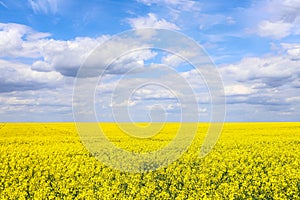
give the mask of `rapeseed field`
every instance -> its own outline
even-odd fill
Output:
[[[80,139],[74,123],[0,123],[0,199],[300,199],[300,123],[225,123],[222,133],[214,149],[204,158],[199,158],[199,151],[209,125],[200,123],[197,134],[188,150],[177,160],[168,166],[154,171],[139,173],[122,172],[104,165],[88,152]],[[156,136],[148,138],[131,138],[118,129],[117,124],[106,123],[101,125],[111,142],[120,148],[139,153],[143,153],[162,148],[173,139],[179,124],[175,123],[166,123]]]

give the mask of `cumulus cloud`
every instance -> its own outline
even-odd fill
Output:
[[[173,52],[177,54],[178,55],[173,54],[169,54],[163,57],[162,58],[162,63],[173,67],[177,67],[179,66],[191,58],[192,58],[196,56],[199,58],[197,59],[201,59],[199,55],[197,55],[197,53],[190,50],[182,50],[178,52]]]
[[[40,52],[46,43],[45,39],[51,35],[48,33],[38,32],[25,25],[10,23],[5,24],[0,22],[0,57],[17,57],[36,58],[40,56]]]
[[[74,67],[78,68],[83,61],[91,50],[96,47],[100,40],[104,41],[105,37],[101,38],[91,39],[93,38],[77,38],[71,41],[62,41],[50,39],[46,38],[50,36],[50,34],[35,31],[29,27],[24,25],[10,23],[6,24],[0,23],[0,57],[24,58],[33,60],[32,69],[38,71],[53,71],[57,70],[63,74],[67,72],[70,67],[70,72]]]
[[[293,44],[285,43],[281,43],[281,48],[291,59],[295,61],[300,60],[300,44]]]
[[[148,115],[151,111],[160,108],[166,116],[166,119],[170,121],[180,121],[182,112],[185,112],[185,119],[187,119],[186,113],[196,113],[200,115],[202,120],[209,120],[210,109],[210,95],[203,80],[201,78],[200,74],[195,71],[195,70],[183,72],[177,71],[171,67],[166,71],[162,65],[151,64],[147,70],[132,74],[116,75],[111,75],[104,78],[100,85],[98,85],[95,96],[98,114],[104,119],[108,116],[110,120],[114,120],[112,114],[107,116],[107,113],[111,113],[113,109],[118,116],[122,115],[126,116],[128,110],[132,117],[141,121],[145,121],[149,120]],[[196,120],[191,115],[191,120]],[[154,112],[152,117],[156,118]],[[199,104],[198,111],[197,111],[197,104]],[[160,112],[155,114],[161,115]]]
[[[101,36],[103,37],[95,38],[79,37],[72,40],[64,41],[49,39],[42,49],[41,54],[43,57],[43,62],[38,64],[43,66],[49,69],[50,68],[59,72],[65,76],[76,76],[78,68],[82,65],[93,49],[97,47],[101,43],[106,40],[107,40],[107,36]],[[40,67],[35,67],[33,69],[42,70]]]
[[[37,90],[21,90],[3,93],[1,93],[0,100],[0,121],[70,121],[72,118],[72,110],[71,106],[72,100],[72,87],[68,84],[60,84],[53,88],[41,88]]]
[[[236,85],[226,85],[225,88],[225,93],[227,96],[238,95],[248,95],[253,93],[255,91],[252,88],[248,87],[247,87],[244,85],[238,84],[234,84]]]
[[[180,29],[176,24],[166,21],[168,20],[163,19],[159,19],[155,14],[151,13],[150,13],[145,17],[141,17],[128,19],[128,21],[132,28],[138,29],[139,28],[158,28],[167,29],[180,30]]]
[[[1,72],[0,77],[0,81],[1,85],[0,92],[24,91],[25,90],[36,90],[44,88],[52,88],[59,85],[59,84],[62,79],[62,75],[57,72],[39,72],[31,70],[30,66],[26,65],[26,64],[7,61],[5,60],[0,60],[0,70]]]
[[[112,87],[118,83],[118,78],[125,74],[129,74],[130,78],[123,83],[121,91],[125,91],[141,83],[146,80],[163,81],[173,87],[174,81],[179,78],[175,76],[170,76],[165,72],[161,73],[156,71],[158,77],[154,74],[152,75],[154,69],[152,63],[148,67],[148,71],[143,71],[146,65],[145,62],[154,58],[158,54],[149,48],[143,49],[144,44],[136,40],[134,37],[120,40],[116,37],[110,42],[106,43],[109,36],[102,36],[97,38],[79,37],[72,40],[56,40],[49,38],[50,34],[35,31],[27,26],[16,24],[0,24],[1,45],[0,66],[1,73],[0,78],[2,96],[11,95],[1,100],[3,105],[0,112],[13,114],[21,110],[29,110],[34,113],[39,113],[36,107],[49,111],[51,102],[43,104],[53,97],[58,96],[59,101],[54,101],[63,108],[58,110],[62,112],[66,111],[70,111],[70,105],[61,104],[66,97],[61,98],[59,92],[50,92],[58,90],[63,93],[72,94],[71,86],[78,69],[84,63],[88,70],[89,74],[85,77],[78,78],[98,77],[99,68],[102,69],[108,66],[104,79],[111,78],[110,82],[104,86],[101,95],[100,101],[109,102],[109,98],[108,93],[114,92]],[[164,91],[149,88],[137,92],[133,100],[128,103],[133,107],[137,106],[136,108],[141,111],[158,101],[170,113],[179,108],[173,97]],[[175,89],[184,92],[180,95],[190,99],[185,93],[184,86],[181,85]],[[40,95],[42,99],[37,98],[28,98],[26,91],[32,92],[32,95]],[[123,101],[118,101],[113,103],[114,107],[121,107],[125,105]],[[157,20],[157,25],[171,25],[162,20]],[[49,97],[44,96],[38,91],[44,91]],[[24,98],[16,97],[21,93],[25,95]],[[99,44],[103,44],[102,48],[97,48]],[[165,59],[171,62],[172,58],[170,57]],[[71,88],[62,90],[67,85]],[[102,105],[111,105],[107,104],[102,102]],[[71,82],[66,83],[67,79]],[[131,50],[128,54],[127,50]],[[184,53],[188,56],[187,52]]]
[[[291,30],[293,26],[291,23],[289,23],[281,21],[272,22],[265,20],[259,24],[258,34],[261,36],[266,37],[272,37],[276,39],[280,39],[285,37],[291,34]]]
[[[292,106],[292,99],[298,99],[299,95],[297,84],[299,84],[300,70],[299,66],[300,64],[300,55],[298,52],[299,44],[282,44],[281,49],[284,53],[280,56],[276,55],[271,55],[263,57],[253,57],[245,58],[238,63],[224,66],[220,68],[221,74],[224,81],[226,95],[228,96],[227,101],[229,103],[234,103],[238,104],[243,103],[250,104],[278,106]]]
[[[288,44],[284,43],[279,48],[280,55],[268,55],[261,57],[248,57],[235,64],[225,65],[219,69],[221,73],[225,88],[227,107],[227,120],[255,121],[259,120],[260,121],[287,121],[291,120],[293,121],[298,118],[299,114],[297,110],[299,110],[300,84],[299,80],[300,74],[300,63],[299,44]]]
[[[44,61],[39,60],[37,61],[36,61],[32,64],[31,69],[35,71],[42,72],[48,72],[53,71],[53,69],[50,65],[50,64]]]
[[[154,87],[142,88],[135,93],[130,100],[119,98],[112,102],[109,94],[114,93],[117,84],[121,84],[118,91],[126,91],[142,84],[146,81],[162,82],[177,90],[176,95],[186,97],[186,105],[194,96],[201,107],[199,111],[209,117],[210,103],[209,91],[196,70],[191,67],[186,69],[187,71],[177,71],[176,73],[185,79],[195,94],[185,92],[188,87],[184,86],[185,82],[180,82],[176,75],[157,70],[162,66],[145,62],[153,59],[173,68],[180,67],[186,61],[175,55],[164,55],[160,57],[153,51],[148,49],[140,51],[143,46],[140,42],[133,40],[115,40],[101,47],[103,51],[95,49],[99,44],[104,44],[111,36],[103,36],[96,38],[80,37],[69,40],[55,40],[49,38],[50,34],[35,31],[27,26],[16,24],[0,24],[0,78],[2,98],[0,100],[4,106],[0,109],[2,113],[16,113],[17,111],[29,109],[33,112],[38,112],[36,106],[43,106],[45,113],[51,110],[51,102],[47,105],[47,98],[54,102],[52,106],[60,105],[59,113],[70,112],[70,102],[64,103],[64,99],[69,99],[72,92],[72,82],[80,66],[85,62],[87,57],[91,56],[86,65],[93,69],[104,67],[107,63],[111,64],[108,69],[96,101],[105,109],[128,106],[141,112],[159,104],[169,113],[176,112],[176,117],[181,106],[175,99],[174,95],[160,88]],[[284,114],[292,115],[297,111],[299,101],[300,75],[300,44],[282,43],[278,50],[281,55],[267,55],[263,57],[247,57],[236,63],[223,66],[219,68],[224,81],[228,104],[232,106],[246,104],[261,114],[264,109],[272,112],[277,109],[286,110]],[[272,21],[265,20],[265,24],[261,29],[271,28],[260,33],[265,37],[281,38],[295,33],[294,21],[298,18],[292,16]],[[152,26],[158,28],[178,28],[177,26],[150,13],[147,17],[131,19],[130,23],[134,27]],[[277,22],[285,24],[292,24],[291,28],[283,29],[279,32],[273,31],[279,28]],[[189,58],[194,56],[193,51],[177,51],[181,56]],[[136,70],[121,82],[118,80],[134,68]],[[138,49],[120,57],[120,53],[133,48]],[[90,70],[88,76],[98,76],[97,71]],[[30,95],[40,95],[40,99],[30,98]],[[66,80],[70,81],[67,89],[61,85],[66,85]],[[147,64],[149,69],[144,71],[142,70]],[[60,97],[60,93],[67,93],[68,95]],[[17,94],[25,94],[24,99]],[[104,115],[109,113],[106,109]],[[43,90],[46,95],[41,95]],[[12,96],[6,96],[9,92]],[[35,99],[39,104],[35,105]],[[12,111],[14,106],[16,112]],[[59,96],[56,100],[54,96]],[[239,109],[235,107],[235,112]],[[120,97],[124,96],[121,92]]]
[[[85,64],[91,68],[90,75],[97,76],[92,69],[95,68],[105,68],[108,63],[114,61],[114,65],[110,66],[106,73],[123,73],[133,66],[143,66],[144,60],[153,56],[150,51],[134,52],[121,58],[116,58],[119,56],[118,52],[134,48],[140,48],[143,46],[138,42],[133,40],[120,42],[117,39],[103,47],[104,49],[97,49],[95,48],[111,37],[106,35],[97,38],[81,37],[77,37],[72,40],[59,40],[49,39],[50,34],[34,31],[28,26],[17,24],[0,24],[0,57],[11,57],[31,59],[32,61],[31,69],[38,72],[45,72],[56,71],[65,76],[70,76],[75,77],[79,68],[84,64]],[[86,64],[85,62],[88,57],[90,57]]]
[[[257,34],[264,37],[270,37],[275,39],[279,39],[284,38],[291,35],[296,35],[300,34],[300,1],[296,0],[272,0],[270,1],[263,1],[255,3],[247,12],[249,12],[249,16],[252,17],[254,22],[257,23],[254,29]]]
[[[127,53],[126,55],[121,55],[123,56],[119,57],[118,58],[116,54],[116,59],[109,65],[106,71],[106,73],[115,74],[124,74],[129,72],[130,70],[134,73],[141,71],[145,66],[145,61],[155,57],[157,54],[154,52],[150,50],[138,50],[140,51],[135,51]]]

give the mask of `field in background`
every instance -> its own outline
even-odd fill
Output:
[[[169,166],[153,172],[138,174],[120,172],[103,165],[87,152],[80,140],[74,124],[70,123],[0,123],[0,199],[23,199],[30,198],[43,199],[47,198],[82,199],[184,199],[188,198],[195,199],[300,199],[300,123],[226,123],[219,141],[211,153],[203,159],[197,157],[208,125],[200,123],[198,132],[189,150],[178,160]],[[159,134],[149,139],[130,139],[125,134],[121,133],[115,124],[106,123],[103,126],[112,142],[118,146],[130,151],[145,152],[161,148],[174,138],[172,134],[180,124],[172,123],[167,124]]]

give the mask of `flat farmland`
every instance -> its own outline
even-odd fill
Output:
[[[102,163],[89,153],[81,141],[74,123],[0,123],[0,199],[300,199],[300,123],[225,123],[218,142],[211,152],[204,158],[199,158],[199,151],[209,125],[205,123],[198,124],[198,130],[190,147],[180,158],[166,167],[162,167],[155,171],[140,173],[121,172]],[[172,140],[180,123],[166,123],[157,135],[147,138],[134,138],[121,131],[115,123],[103,123],[101,126],[107,137],[115,146],[126,150],[138,153],[145,153],[162,148]]]

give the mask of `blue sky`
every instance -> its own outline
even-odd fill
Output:
[[[197,41],[211,58],[222,78],[226,97],[226,121],[299,121],[300,111],[300,0],[259,0],[227,1],[215,0],[211,1],[165,0],[110,1],[106,0],[77,1],[65,0],[0,0],[0,121],[73,121],[72,96],[77,71],[87,58],[90,52],[116,34],[132,29],[145,28],[160,28],[177,31]],[[178,121],[180,117],[180,106],[173,93],[156,86],[141,88],[132,94],[133,99],[127,101],[127,105],[110,101],[114,88],[127,70],[134,66],[160,66],[156,64],[174,64],[178,73],[189,81],[196,94],[199,106],[199,121],[206,121],[210,119],[211,106],[208,99],[209,95],[199,78],[187,64],[181,63],[172,55],[154,50],[149,50],[126,56],[118,61],[116,68],[112,68],[99,86],[96,93],[95,107],[99,113],[98,119],[109,121],[113,120],[110,109],[115,106],[126,106],[130,111],[134,120],[149,121],[149,109],[156,109],[162,107],[168,116],[167,121]],[[166,75],[163,79],[176,84],[175,76]],[[122,84],[132,84],[132,79],[126,81]]]

